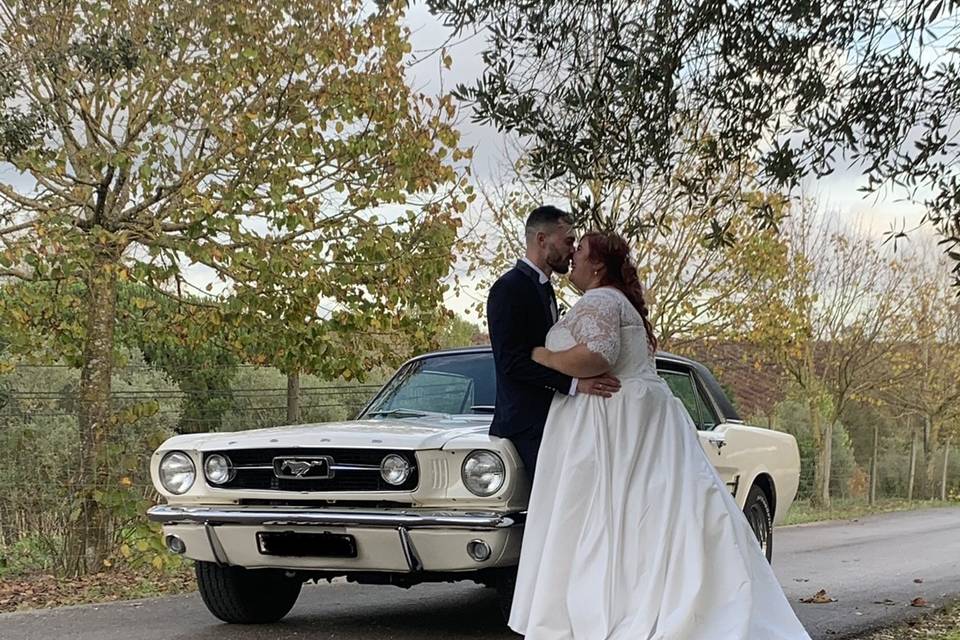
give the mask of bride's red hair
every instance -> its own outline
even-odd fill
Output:
[[[658,343],[649,316],[649,312],[636,267],[630,258],[628,244],[618,233],[593,231],[585,234],[580,242],[587,241],[589,248],[588,259],[595,264],[602,264],[605,268],[605,274],[601,286],[614,286],[626,296],[642,318],[651,349],[656,352]]]

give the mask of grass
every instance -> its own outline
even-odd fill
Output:
[[[960,502],[952,501],[928,500],[909,500],[897,498],[879,500],[872,506],[862,499],[833,499],[830,510],[811,506],[807,500],[798,500],[791,507],[784,525],[792,525],[833,520],[850,520],[873,514],[896,512],[950,506],[960,506]]]
[[[960,603],[927,616],[909,622],[904,624],[871,633],[857,639],[860,640],[960,640]]]

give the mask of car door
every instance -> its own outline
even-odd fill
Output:
[[[703,386],[698,380],[694,371],[680,363],[670,363],[667,367],[661,367],[658,372],[687,410],[697,430],[701,445],[708,458],[717,470],[721,478],[730,488],[732,493],[736,491],[739,479],[739,469],[731,459],[727,437],[727,425],[722,424],[717,412],[705,391]]]

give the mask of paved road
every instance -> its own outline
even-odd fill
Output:
[[[933,608],[960,599],[960,508],[945,508],[874,516],[851,522],[839,522],[788,528],[777,532],[774,565],[776,573],[800,618],[815,639],[837,638],[925,613],[930,610],[908,606],[914,598],[923,597]],[[816,605],[799,603],[799,598],[810,596],[822,587],[838,602]]]
[[[342,584],[306,586],[296,607],[281,624],[259,627],[240,627],[220,624],[207,613],[196,595],[0,615],[0,637],[4,640],[45,640],[52,637],[85,640],[204,640],[355,639],[412,640],[426,638],[471,638],[497,640],[518,637],[503,629],[493,592],[467,583],[448,585],[424,585],[409,590]],[[776,532],[775,569],[795,609],[815,640],[841,639],[855,633],[929,611],[908,606],[912,598],[923,597],[935,607],[960,598],[960,507],[878,516],[857,521],[785,528]],[[838,602],[818,605],[799,603],[799,599],[823,588]]]

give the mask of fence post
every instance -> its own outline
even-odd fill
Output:
[[[879,433],[879,425],[874,422],[873,437],[873,441],[870,476],[869,499],[869,505],[874,505],[876,501],[876,492],[878,481],[878,473],[879,469],[878,465]]]
[[[941,482],[941,500],[946,502],[947,496],[948,467],[949,459],[949,455],[952,442],[952,437],[948,437],[944,449],[943,468]]]
[[[914,427],[911,434],[911,446],[908,491],[908,501],[912,501],[914,494],[916,463],[917,435],[917,429]]]

